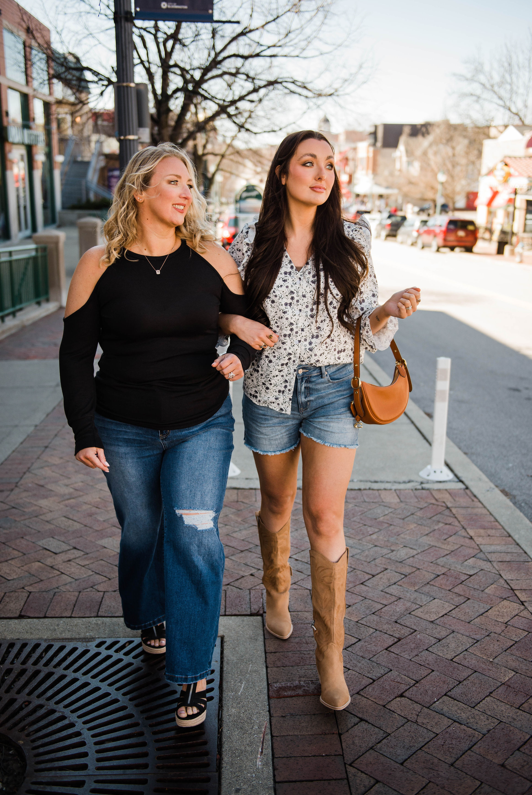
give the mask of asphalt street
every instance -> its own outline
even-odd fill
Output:
[[[377,240],[373,245],[373,255],[382,301],[402,287],[417,286],[423,290],[422,306],[415,316],[401,323],[397,338],[401,352],[408,362],[414,384],[413,399],[430,417],[433,411],[436,359],[439,355],[451,358],[451,389],[449,410],[448,435],[527,517],[532,521],[532,266],[507,262],[504,258],[446,251],[435,253]],[[378,353],[375,357],[380,366],[391,374],[393,370],[393,356],[387,351]]]

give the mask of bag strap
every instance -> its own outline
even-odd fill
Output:
[[[361,384],[360,373],[360,339],[362,319],[360,315],[356,322],[354,344],[353,365],[354,363],[354,378],[352,384],[356,395]],[[405,369],[409,385],[409,391],[412,392],[412,384],[406,361],[402,357],[398,347],[393,338],[390,344],[390,348],[395,358],[397,365],[401,365]]]

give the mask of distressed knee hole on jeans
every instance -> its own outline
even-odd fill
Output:
[[[215,529],[214,526],[214,522],[215,512],[207,510],[202,511],[198,510],[189,509],[184,510],[175,508],[176,516],[182,516],[185,526],[191,526],[202,531]]]

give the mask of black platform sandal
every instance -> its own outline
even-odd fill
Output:
[[[163,646],[155,646],[149,645],[148,641],[161,640],[166,640],[166,629],[164,623],[156,626],[150,627],[142,630],[141,635],[142,647],[145,652],[152,654],[161,654],[166,652],[166,644]]]
[[[197,683],[193,683],[188,685],[186,692],[182,690],[177,702],[175,717],[177,725],[184,728],[197,726],[205,721],[207,712],[207,697],[206,690],[198,692],[196,691]],[[181,718],[178,714],[178,710],[183,707],[197,707],[198,713]]]

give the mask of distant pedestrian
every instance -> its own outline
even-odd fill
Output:
[[[246,314],[246,305],[241,280],[232,258],[214,242],[205,220],[205,202],[197,189],[193,166],[184,151],[169,143],[143,149],[132,158],[118,184],[105,231],[105,245],[90,249],[81,259],[72,280],[65,313],[64,334],[60,352],[61,379],[68,421],[75,433],[75,457],[86,466],[104,471],[122,531],[119,560],[119,587],[126,626],[140,630],[144,651],[154,654],[166,653],[166,678],[183,686],[176,710],[176,721],[179,726],[195,726],[205,721],[207,701],[205,693],[218,627],[225,553],[218,534],[218,519],[223,503],[232,449],[233,419],[227,381],[241,378],[255,351],[234,336],[227,354],[219,358],[216,351],[219,312]],[[104,349],[95,378],[93,365],[98,344]]]
[[[370,255],[371,231],[363,215],[357,223],[342,221],[340,184],[335,170],[333,148],[319,132],[307,131],[291,134],[280,144],[270,168],[258,223],[244,228],[229,249],[243,276],[247,299],[261,323],[240,317],[221,317],[223,332],[232,332],[262,351],[245,375],[243,408],[246,445],[253,451],[261,485],[261,509],[257,517],[266,591],[266,627],[276,638],[287,639],[293,631],[289,610],[290,564],[290,517],[297,489],[298,462],[301,451],[303,467],[303,512],[310,543],[310,567],[317,665],[321,684],[321,702],[331,709],[342,710],[351,702],[343,671],[345,597],[348,556],[343,530],[344,502],[358,444],[358,433],[351,414],[354,330],[357,319],[362,317],[362,347],[371,351],[388,348],[397,328],[397,318],[406,318],[416,311],[421,294],[416,287],[398,292],[379,307],[377,283]]]

